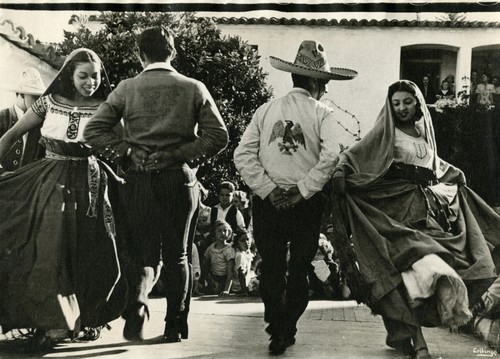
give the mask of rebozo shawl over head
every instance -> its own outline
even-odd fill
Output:
[[[106,99],[108,94],[111,92],[111,86],[104,66],[99,56],[92,50],[85,48],[78,48],[80,49],[73,50],[66,58],[61,68],[43,94],[46,95],[53,93],[58,93],[63,96],[68,96],[68,86],[75,87],[71,84],[67,83],[69,79],[64,77],[73,75],[68,73],[70,65],[80,62],[89,62],[89,58],[99,63],[101,70],[101,84],[93,96],[99,98]]]
[[[339,162],[336,168],[342,168],[345,172],[347,181],[350,187],[358,187],[366,185],[383,176],[388,170],[394,159],[395,117],[393,112],[391,100],[388,93],[385,104],[378,116],[373,128],[360,141],[340,155]],[[433,169],[436,173],[437,177],[440,182],[448,182],[452,183],[461,182],[465,182],[465,177],[462,171],[439,158],[437,154],[434,130],[431,116],[427,107],[425,104],[425,100],[420,90],[416,84],[407,80],[400,80],[394,84],[400,84],[404,83],[413,89],[421,110],[422,116],[416,123],[416,125],[432,149],[434,154]]]
[[[324,47],[319,42],[311,40],[305,40],[300,45],[294,62],[292,63],[270,55],[270,63],[276,69],[300,75],[325,80],[350,80],[358,76],[356,71],[344,68],[338,68],[330,67]]]

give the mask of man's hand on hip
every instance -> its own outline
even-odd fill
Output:
[[[277,187],[266,197],[269,199],[273,206],[277,208],[279,210],[281,205],[282,206],[288,203],[288,199],[284,196],[284,189]]]
[[[148,152],[140,148],[133,146],[130,149],[129,157],[132,162],[134,167],[135,167],[140,171],[144,171],[145,169],[144,167],[148,159]]]
[[[300,192],[299,188],[297,186],[293,186],[284,193],[285,196],[288,200],[288,204],[283,208],[286,209],[291,208],[298,204],[299,203],[304,200],[304,198]]]
[[[170,151],[158,151],[153,153],[149,156],[147,161],[145,164],[145,170],[156,170],[173,166],[179,164],[183,162],[182,154],[178,149]]]

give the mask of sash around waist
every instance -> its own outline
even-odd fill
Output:
[[[397,162],[393,162],[389,169],[383,177],[387,179],[396,179],[409,181],[418,184],[425,185],[425,186],[437,184],[438,183],[436,173],[432,170],[424,167]]]

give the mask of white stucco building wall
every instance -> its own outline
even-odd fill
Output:
[[[449,55],[442,58],[440,79],[451,73],[455,75],[457,92],[464,84],[468,84],[468,79],[461,79],[470,75],[472,53],[473,49],[495,46],[500,47],[500,28],[391,27],[369,26],[314,26],[292,25],[250,24],[218,24],[223,34],[237,35],[252,45],[257,45],[261,60],[261,65],[269,75],[268,82],[273,88],[275,97],[286,93],[292,86],[290,74],[275,69],[270,66],[269,57],[271,55],[293,62],[301,40],[314,39],[320,41],[325,46],[331,67],[344,67],[356,70],[359,75],[352,81],[331,81],[328,86],[329,91],[324,97],[334,99],[337,104],[354,114],[361,122],[362,134],[370,129],[384,103],[387,89],[390,84],[400,79],[401,73],[401,49],[406,46],[422,45],[455,51],[457,56]]]
[[[55,76],[57,71],[49,65],[26,51],[17,47],[3,37],[0,37],[0,77],[1,81],[0,86],[0,109],[12,106],[15,100],[15,93],[6,89],[8,86],[16,84],[17,78],[21,71],[26,67],[34,67],[39,71],[46,86],[50,83]]]

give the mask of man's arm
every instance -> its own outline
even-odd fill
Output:
[[[228,261],[228,263],[226,273],[226,279],[223,291],[218,295],[222,296],[226,296],[230,295],[230,291],[232,284],[232,279],[234,268],[234,258],[233,258]]]
[[[236,208],[236,223],[239,228],[243,230],[247,229],[246,228],[244,219],[243,215],[240,210]]]
[[[0,159],[7,155],[9,151],[14,144],[16,140],[20,138],[26,133],[30,130],[42,124],[45,118],[42,118],[30,108],[23,116],[22,118],[17,121],[15,125],[6,132],[0,139]]]
[[[271,193],[277,186],[267,174],[259,159],[260,141],[260,131],[257,122],[257,114],[256,114],[242,136],[239,144],[234,153],[234,163],[238,171],[247,185],[251,188],[253,192],[261,198],[264,199],[270,195]]]
[[[248,296],[248,289],[246,283],[246,278],[242,268],[240,267],[237,269],[238,273],[238,277],[240,285],[241,290],[240,291],[240,295],[243,296]]]
[[[107,100],[100,105],[95,113],[87,124],[84,130],[84,137],[90,146],[94,148],[97,152],[105,157],[112,162],[116,163],[122,159],[130,150],[131,146],[116,134],[114,130],[115,126],[119,123],[122,118],[125,105],[125,85],[122,81],[113,92],[109,95]]]
[[[204,84],[198,81],[196,90],[199,103],[198,124],[199,137],[192,142],[181,145],[178,149],[182,159],[192,165],[196,165],[214,156],[223,150],[227,145],[229,141],[228,131],[212,97],[206,88]]]
[[[1,137],[8,131],[11,121],[11,117],[9,109],[5,109],[0,111],[0,137]]]
[[[322,190],[324,186],[332,176],[337,162],[341,144],[348,146],[354,142],[354,138],[337,123],[332,113],[329,113],[322,121],[320,129],[321,143],[321,147],[318,161],[309,172],[306,177],[298,182],[297,186],[302,196],[306,199],[310,198],[316,193]]]

